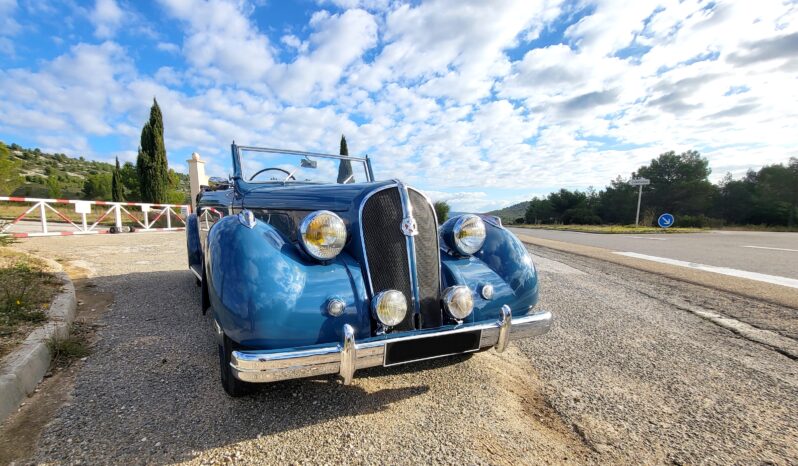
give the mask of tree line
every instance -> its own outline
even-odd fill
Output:
[[[675,215],[677,226],[692,227],[721,227],[725,225],[758,225],[795,227],[798,222],[798,158],[791,158],[787,164],[767,165],[756,171],[751,170],[741,179],[734,179],[729,172],[717,185],[709,181],[710,170],[708,159],[693,150],[677,154],[673,151],[663,153],[631,174],[631,178],[643,177],[650,180],[651,184],[643,187],[640,225],[653,227],[658,216],[666,211]],[[562,189],[545,197],[536,197],[531,200],[523,218],[516,219],[517,223],[543,224],[634,224],[639,188],[630,185],[627,180],[619,176],[600,192],[591,187],[584,191]]]

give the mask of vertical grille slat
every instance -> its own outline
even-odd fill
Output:
[[[437,227],[433,209],[425,197],[413,189],[408,189],[409,198],[417,224],[419,233],[414,237],[415,243],[416,267],[419,294],[420,312],[424,329],[442,326],[442,311],[440,305],[440,265]]]
[[[413,295],[409,272],[409,265],[406,238],[402,233],[400,229],[403,213],[400,194],[397,188],[381,190],[368,198],[362,209],[361,227],[363,231],[364,246],[368,261],[368,268],[372,289],[372,295],[388,289],[394,289],[402,292],[406,297],[409,311],[405,320],[394,328],[398,330],[408,330],[413,329],[413,316],[412,311]]]
[[[393,328],[397,330],[410,330],[416,327],[414,301],[418,302],[421,326],[425,329],[442,326],[442,310],[440,306],[440,264],[437,227],[433,208],[424,196],[417,191],[400,186],[392,186],[375,192],[366,199],[361,207],[361,224],[364,251],[368,265],[367,270],[372,296],[387,289],[394,289],[402,292],[406,297],[409,311],[405,321]],[[403,198],[405,192],[407,201],[418,228],[418,234],[409,238],[402,233],[401,225],[404,217]],[[409,255],[414,253],[416,269],[411,271]],[[417,287],[418,296],[414,288],[414,280]],[[412,249],[407,242],[412,242]]]

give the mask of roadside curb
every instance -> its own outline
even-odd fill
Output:
[[[62,270],[54,274],[62,281],[62,289],[53,299],[48,311],[49,321],[45,324],[33,331],[17,349],[3,358],[0,364],[0,424],[17,410],[22,401],[33,392],[48,370],[52,356],[47,343],[52,338],[65,338],[69,332],[69,326],[75,317],[77,305],[74,284],[59,264],[49,259],[39,258],[44,260],[56,270]]]
[[[798,290],[778,285],[750,280],[742,278],[727,276],[699,270],[644,260],[617,254],[608,249],[534,237],[516,233],[516,235],[523,243],[592,258],[640,270],[665,276],[677,280],[723,291],[798,310]]]

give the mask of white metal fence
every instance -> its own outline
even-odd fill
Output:
[[[0,235],[17,237],[58,236],[99,234],[134,231],[140,232],[185,230],[186,216],[191,212],[191,207],[187,205],[72,200],[66,199],[49,199],[0,196]],[[48,220],[48,216],[57,218]]]

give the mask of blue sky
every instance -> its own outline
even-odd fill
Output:
[[[401,178],[427,191],[433,198],[449,200],[454,210],[489,210],[562,188],[602,187],[666,150],[698,149],[710,159],[714,179],[798,156],[798,7],[794,1],[733,2],[584,0],[417,1],[365,0],[236,1],[170,0],[24,1],[0,0],[0,140],[86,158],[135,160],[140,130],[154,96],[163,108],[169,164],[181,171],[194,150],[207,160],[211,174],[224,175],[229,171],[229,142],[335,152],[341,133],[346,134],[351,153],[373,156],[377,178]]]

